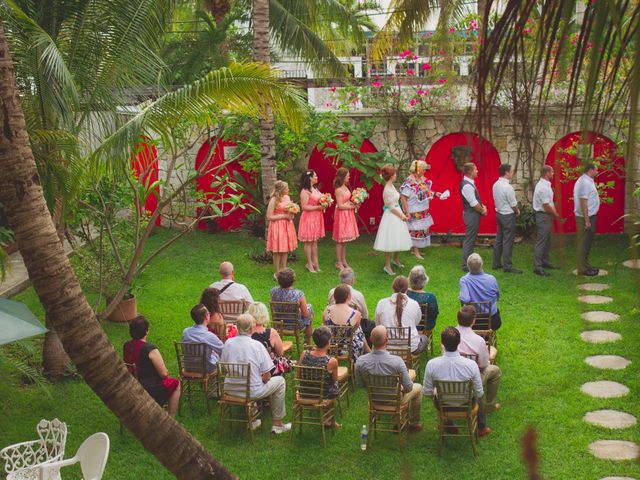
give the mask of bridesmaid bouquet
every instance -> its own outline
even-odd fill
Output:
[[[286,208],[288,213],[295,215],[296,214],[300,212],[300,206],[295,203],[292,202],[288,204]]]
[[[359,207],[368,197],[369,195],[367,191],[363,188],[360,187],[353,190],[351,196],[351,200],[355,205]]]
[[[334,200],[329,192],[324,194],[323,193],[319,199],[319,205],[323,208],[325,209],[329,207],[334,203]]]

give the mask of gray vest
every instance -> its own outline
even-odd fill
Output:
[[[475,197],[479,204],[482,205],[480,197],[479,192],[474,183],[470,182],[464,176],[459,186],[460,194],[463,204],[463,212],[476,211],[470,205],[462,193],[463,187],[467,184],[471,185],[474,190]]]

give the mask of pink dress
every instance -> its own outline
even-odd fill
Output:
[[[293,221],[289,219],[282,219],[269,222],[267,237],[267,251],[275,253],[286,253],[297,249],[297,243],[295,226]],[[274,210],[274,214],[279,215],[288,213],[286,207],[291,201],[289,196],[285,195],[279,204],[277,204]]]
[[[303,209],[298,226],[298,239],[302,242],[313,242],[325,236],[325,232],[323,210],[305,211]],[[322,193],[318,190],[314,188],[309,192],[308,205],[313,206],[318,206]]]
[[[334,241],[341,243],[353,241],[359,236],[359,232],[356,220],[355,213],[353,209],[344,210],[337,207],[337,197],[334,217],[334,221],[332,237]],[[342,194],[343,198],[342,199],[343,203],[348,201],[351,197],[351,192],[347,190],[346,194]]]

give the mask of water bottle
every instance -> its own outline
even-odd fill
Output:
[[[360,437],[360,447],[362,451],[366,451],[367,447],[368,434],[368,430],[367,425],[363,425],[361,430]]]

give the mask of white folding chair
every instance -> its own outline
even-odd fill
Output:
[[[108,456],[110,443],[108,435],[102,432],[98,432],[85,439],[78,449],[74,457],[68,459],[50,463],[39,466],[40,472],[40,480],[50,480],[57,477],[53,475],[58,475],[61,468],[75,464],[79,462],[82,474],[84,480],[101,480],[105,469]]]

